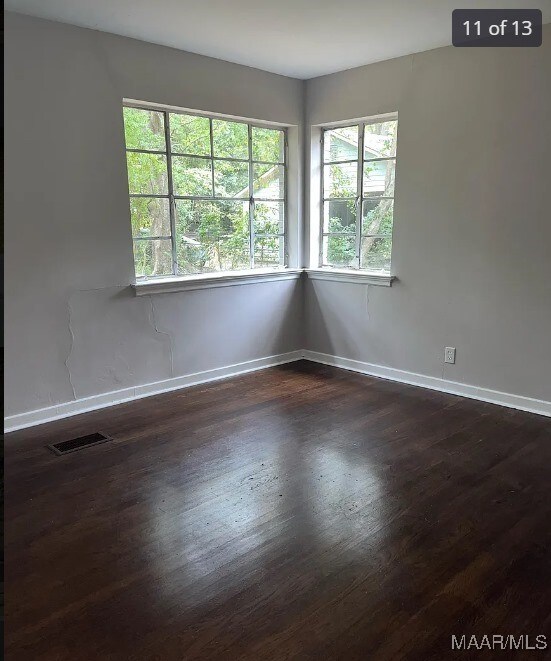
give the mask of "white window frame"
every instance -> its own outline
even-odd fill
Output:
[[[375,271],[361,268],[360,259],[362,232],[363,206],[365,200],[382,199],[395,199],[395,195],[365,198],[363,194],[363,179],[364,163],[393,160],[396,168],[397,154],[392,157],[384,157],[368,159],[364,159],[364,130],[366,126],[389,121],[398,121],[398,112],[383,115],[375,116],[359,120],[321,126],[320,149],[320,212],[318,258],[318,269],[312,269],[312,275],[325,279],[320,272],[335,271],[335,272],[366,275],[372,275],[389,285],[396,278],[391,275],[394,229],[391,236],[391,264],[389,272]],[[324,203],[333,199],[355,199],[356,212],[355,257],[358,266],[345,268],[323,263],[323,242],[325,236],[337,236],[341,234],[324,232]],[[357,188],[355,198],[325,198],[324,191],[324,183],[325,167],[334,164],[352,163],[357,161]],[[354,159],[324,162],[325,144],[325,132],[340,128],[344,128],[358,126],[358,148],[357,159]],[[342,236],[351,236],[350,233],[343,233]],[[349,281],[354,282],[360,281],[356,278]],[[395,173],[395,186],[396,184],[396,171]]]
[[[266,274],[283,271],[290,277],[299,277],[300,271],[289,271],[288,231],[288,127],[268,122],[258,122],[215,113],[205,113],[188,109],[163,106],[152,103],[143,103],[125,99],[122,106],[163,113],[165,140],[165,151],[130,148],[125,147],[125,154],[129,152],[155,154],[166,156],[168,188],[168,194],[129,193],[129,198],[157,198],[169,200],[171,236],[134,237],[131,232],[132,245],[137,241],[148,241],[159,239],[170,240],[172,249],[172,275],[146,276],[136,276],[134,287],[137,294],[161,291],[164,283],[169,291],[203,288],[198,282],[204,280],[204,286],[225,286],[224,282],[226,278],[230,284],[257,282]],[[178,274],[176,239],[176,200],[223,201],[240,201],[249,203],[249,253],[250,265],[248,269],[240,271],[225,271],[194,274]],[[209,119],[210,133],[210,156],[173,152],[171,148],[170,131],[170,114],[181,114]],[[172,156],[180,156],[204,159],[211,162],[213,196],[183,196],[174,194],[172,176]],[[213,120],[222,120],[248,125],[248,158],[215,157],[213,147]],[[225,198],[215,195],[214,178],[214,161],[223,161],[247,163],[249,167],[249,198]],[[254,160],[252,149],[252,127],[277,130],[282,132],[284,141],[283,162],[276,163]],[[260,198],[254,196],[253,165],[275,165],[282,166],[284,179],[283,198]],[[255,202],[283,202],[283,232],[277,235],[266,235],[256,234],[254,230],[254,212]],[[254,248],[255,238],[264,236],[279,236],[281,241],[282,264],[276,267],[254,268]]]

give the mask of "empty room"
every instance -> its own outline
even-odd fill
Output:
[[[5,9],[4,322],[5,656],[10,661],[338,659],[342,660],[545,659],[551,651],[551,1],[369,0],[7,0]]]

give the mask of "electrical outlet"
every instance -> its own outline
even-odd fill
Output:
[[[454,347],[445,347],[444,362],[447,363],[455,364],[456,350]]]

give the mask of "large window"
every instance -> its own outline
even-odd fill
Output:
[[[397,118],[369,121],[347,126],[322,130],[322,154],[320,266],[373,271],[390,272],[392,239],[397,124]]]
[[[125,106],[124,119],[135,269],[137,277],[197,274],[260,268],[277,268],[285,265],[285,130],[191,114]]]

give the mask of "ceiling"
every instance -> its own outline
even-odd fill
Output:
[[[5,9],[134,38],[246,65],[297,78],[309,78],[399,56],[451,44],[451,12],[455,7],[468,8],[542,8],[545,22],[551,22],[551,0],[354,0],[5,0]]]

